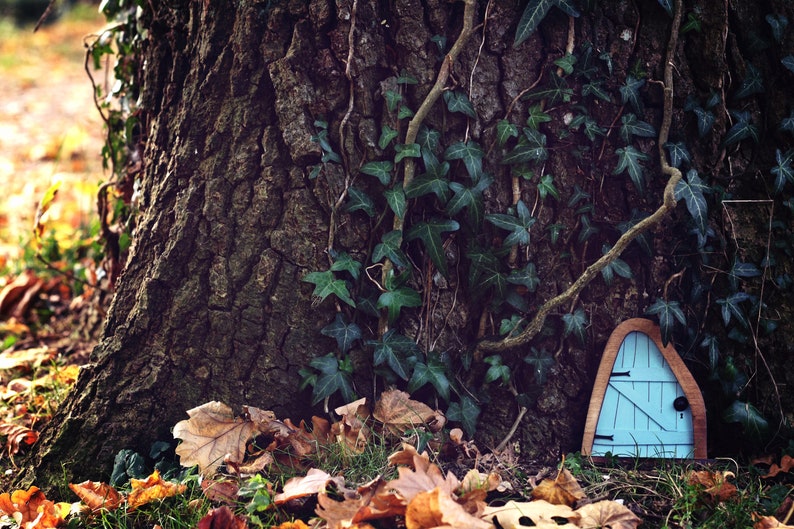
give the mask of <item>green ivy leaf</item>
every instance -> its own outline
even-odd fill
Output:
[[[393,90],[388,90],[384,93],[384,97],[386,101],[388,111],[393,112],[397,109],[402,100],[402,96],[400,93]]]
[[[449,190],[449,180],[443,176],[429,175],[420,176],[411,181],[405,188],[405,193],[407,198],[416,198],[431,193],[436,195],[441,202],[446,203],[449,199],[450,195]]]
[[[744,433],[756,441],[761,442],[767,438],[770,430],[768,422],[763,416],[759,410],[749,403],[743,402],[736,400],[727,408],[722,412],[722,419],[729,423],[741,423]]]
[[[683,198],[690,214],[695,221],[701,234],[705,234],[708,227],[708,209],[706,200],[703,191],[708,189],[699,177],[694,169],[687,172],[686,180],[681,179],[676,186],[675,191],[676,200]]]
[[[441,133],[438,130],[432,129],[423,124],[418,131],[416,140],[420,147],[423,161],[427,172],[436,171],[439,164],[436,154],[439,150]]]
[[[581,15],[575,7],[571,0],[556,0],[555,5],[570,17],[577,18]]]
[[[531,215],[523,201],[519,200],[516,206],[516,211],[515,215],[507,214],[489,214],[484,217],[494,225],[511,233],[503,241],[504,246],[523,245],[528,245],[530,241],[530,229],[536,221]]]
[[[398,120],[407,118],[411,118],[414,116],[414,112],[408,107],[404,105],[400,105],[398,112],[397,117]]]
[[[422,299],[419,293],[408,287],[400,287],[390,291],[383,292],[378,299],[376,306],[380,309],[386,308],[388,316],[389,323],[393,323],[399,316],[402,307],[418,307],[422,305]]]
[[[787,117],[782,119],[779,128],[782,131],[791,132],[794,136],[794,109]]]
[[[418,80],[414,77],[409,74],[405,69],[402,69],[398,77],[396,82],[399,84],[412,85],[418,84]]]
[[[574,67],[577,61],[577,57],[570,53],[566,53],[566,55],[554,61],[554,64],[563,70],[566,75],[573,73]]]
[[[466,433],[469,437],[473,437],[476,431],[476,427],[481,410],[480,407],[473,398],[468,395],[462,395],[460,403],[456,402],[450,403],[446,413],[447,418],[451,421],[459,422]]]
[[[679,321],[682,325],[686,325],[686,318],[677,301],[667,301],[661,298],[657,298],[655,302],[646,310],[646,314],[657,315],[659,321],[663,344],[666,346],[671,340],[674,329],[675,321]]]
[[[737,292],[725,298],[716,300],[717,304],[721,307],[721,313],[725,327],[727,327],[730,323],[732,316],[736,318],[743,327],[749,328],[749,321],[740,305],[743,302],[752,299],[750,295],[744,292]]]
[[[448,402],[450,397],[450,382],[447,376],[447,371],[446,366],[442,363],[433,354],[428,354],[427,363],[419,361],[415,364],[413,372],[407,388],[408,393],[413,393],[429,383],[434,387],[436,391],[444,400]]]
[[[788,55],[781,59],[781,64],[786,68],[792,72],[794,72],[794,55]]]
[[[579,233],[578,240],[580,244],[585,242],[593,235],[599,233],[600,229],[592,225],[591,222],[590,217],[586,215],[581,215],[580,218],[581,229]]]
[[[457,182],[451,182],[449,185],[454,194],[445,207],[445,211],[448,215],[453,216],[460,212],[464,208],[468,208],[470,226],[477,227],[481,225],[484,213],[483,192],[493,181],[490,177],[486,176],[470,189]]]
[[[548,373],[554,365],[555,361],[551,354],[543,349],[539,350],[532,346],[529,354],[523,358],[524,362],[531,366],[535,378],[535,382],[539,385],[544,385],[546,381]]]
[[[783,191],[785,185],[788,181],[794,183],[794,170],[791,165],[791,163],[794,158],[794,150],[789,150],[783,155],[779,149],[776,149],[776,159],[777,165],[772,168],[771,172],[775,177],[774,190],[774,194],[778,194]]]
[[[334,338],[340,351],[345,354],[350,350],[354,342],[361,339],[362,335],[360,327],[354,323],[348,323],[342,312],[337,312],[334,321],[320,330],[321,334]]]
[[[551,7],[555,4],[555,0],[530,0],[523,12],[518,24],[513,46],[517,47],[527,39],[535,30],[539,24],[547,14]]]
[[[534,292],[539,284],[540,280],[537,274],[535,264],[530,262],[521,269],[512,269],[507,279],[508,283],[525,286],[529,292]]]
[[[462,160],[471,179],[476,182],[482,177],[482,161],[484,152],[478,143],[472,140],[465,142],[456,142],[449,146],[444,153],[444,160]]]
[[[757,127],[750,122],[751,117],[749,112],[744,111],[742,112],[730,112],[737,121],[728,131],[723,141],[724,146],[729,146],[751,137],[755,143],[759,143],[759,132]]]
[[[596,82],[587,83],[582,86],[582,96],[585,97],[589,95],[592,95],[606,102],[612,102],[611,96],[604,90],[601,81]]]
[[[634,113],[629,113],[622,116],[621,121],[622,123],[620,131],[621,138],[627,143],[629,143],[633,136],[652,138],[656,137],[657,133],[654,127],[650,124],[644,121],[639,120]]]
[[[569,199],[567,204],[569,208],[573,208],[582,201],[588,202],[592,196],[580,188],[578,184],[574,184],[574,189],[572,194]]]
[[[632,273],[630,268],[627,263],[618,257],[604,267],[601,271],[601,273],[607,285],[611,285],[613,279],[615,274],[621,277],[628,279],[632,279]],[[605,244],[602,247],[602,255],[604,255],[611,249],[609,245]]]
[[[709,110],[705,110],[699,107],[697,107],[692,110],[696,114],[698,133],[701,138],[707,135],[712,128],[716,120],[715,115]]]
[[[524,134],[513,149],[505,155],[501,162],[503,164],[515,164],[524,163],[530,161],[542,161],[546,159],[548,155],[546,144],[546,135],[536,130],[527,127],[523,129]]]
[[[339,362],[331,353],[323,357],[313,359],[309,365],[320,371],[315,381],[312,396],[312,405],[316,404],[335,393],[340,392],[344,401],[349,402],[355,400],[355,395],[350,377],[350,373],[340,368]]]
[[[518,127],[514,124],[505,119],[501,119],[497,124],[497,139],[499,146],[503,146],[511,137],[518,137]]]
[[[337,252],[331,249],[330,253],[333,260],[330,270],[333,271],[347,271],[355,281],[359,278],[362,265],[360,262],[352,258],[348,253],[343,251]]]
[[[397,137],[399,133],[394,129],[386,125],[382,126],[381,134],[378,143],[380,150],[385,150],[391,142],[393,140]]]
[[[739,87],[734,95],[734,99],[741,99],[748,96],[764,92],[763,79],[760,71],[750,63],[747,63],[747,70],[746,75]]]
[[[765,19],[770,26],[774,38],[776,42],[781,43],[785,34],[785,31],[788,23],[788,19],[783,15],[767,14]]]
[[[700,347],[706,349],[709,360],[709,367],[712,374],[716,373],[716,371],[719,365],[720,353],[718,340],[716,336],[707,333],[704,337],[700,344]]]
[[[400,334],[394,329],[390,329],[377,341],[367,341],[368,345],[374,346],[373,362],[374,366],[377,366],[385,364],[389,366],[396,375],[408,382],[410,374],[409,370],[416,360],[416,356],[419,352],[419,348],[414,341]]]
[[[443,92],[443,96],[449,111],[453,113],[461,113],[472,119],[476,119],[476,112],[472,103],[464,91],[460,90],[447,90]]]
[[[572,313],[564,314],[562,318],[564,325],[563,337],[567,337],[572,334],[579,340],[580,344],[584,345],[586,342],[586,329],[589,322],[583,309],[579,308]]]
[[[410,144],[399,144],[395,145],[395,149],[396,153],[394,162],[398,163],[406,157],[417,158],[421,156],[419,144],[415,143]]]
[[[501,355],[494,355],[483,358],[484,362],[490,365],[490,366],[486,372],[483,382],[487,384],[501,379],[503,384],[507,385],[510,379],[510,368],[503,364]]]
[[[392,176],[391,173],[395,165],[390,161],[373,161],[365,164],[361,167],[360,171],[365,174],[374,176],[385,186],[389,184]]]
[[[626,171],[637,189],[642,195],[644,192],[644,187],[643,167],[641,162],[649,159],[648,155],[641,152],[631,145],[629,145],[624,148],[618,148],[615,152],[618,156],[618,165],[612,174],[619,174]]]
[[[527,119],[527,125],[530,129],[538,130],[541,123],[550,122],[552,118],[551,116],[543,111],[543,107],[539,104],[529,107],[529,115]],[[517,136],[517,129],[514,125],[513,127],[516,132],[515,136]]]
[[[739,287],[739,278],[751,278],[760,276],[761,272],[757,266],[751,263],[740,262],[736,256],[733,261],[731,269],[728,273],[728,278],[732,290],[737,291]]]
[[[373,263],[379,263],[382,259],[387,258],[395,265],[402,268],[407,268],[409,261],[401,249],[402,239],[402,232],[399,230],[393,230],[383,235],[380,243],[376,245],[373,251],[372,259]]]
[[[344,209],[348,212],[354,212],[360,210],[365,212],[370,217],[374,217],[376,213],[375,209],[375,205],[372,199],[364,192],[352,186],[348,188],[348,200]]]
[[[630,75],[626,79],[625,84],[619,88],[621,99],[623,104],[627,104],[638,114],[643,114],[643,106],[639,91],[645,84],[645,79],[638,79]]]
[[[384,195],[389,206],[395,215],[397,217],[403,219],[407,211],[407,202],[405,194],[401,187],[385,190]]]
[[[553,106],[559,103],[569,103],[574,94],[573,90],[568,85],[564,77],[553,75],[550,79],[551,86],[532,91],[522,96],[522,100],[546,100],[548,106]]]
[[[542,176],[540,181],[538,184],[538,192],[541,200],[545,200],[545,198],[549,195],[558,200],[559,200],[559,193],[553,182],[554,179],[553,175],[547,174]]]
[[[417,239],[421,240],[426,252],[437,269],[444,277],[448,277],[446,258],[441,237],[441,233],[446,232],[457,231],[460,226],[458,222],[448,219],[438,219],[436,218],[426,222],[422,221],[411,227],[406,233],[406,240],[410,241]]]
[[[663,145],[667,150],[670,157],[670,165],[679,169],[683,163],[690,164],[691,162],[691,156],[684,142],[678,142],[676,143],[668,142]]]
[[[340,279],[335,279],[332,271],[328,270],[323,272],[311,272],[302,278],[302,281],[315,284],[313,295],[318,297],[323,301],[329,294],[334,294],[342,301],[353,307],[357,306],[350,295],[346,282]]]

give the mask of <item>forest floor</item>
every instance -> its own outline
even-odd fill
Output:
[[[64,397],[94,345],[102,309],[93,307],[96,291],[89,286],[100,268],[86,249],[96,242],[95,196],[98,185],[105,177],[101,159],[103,124],[94,104],[91,84],[84,69],[84,40],[105,24],[94,8],[79,5],[67,18],[33,32],[31,26],[19,27],[0,17],[0,279],[0,442],[5,443],[0,458],[0,471],[16,472],[16,460],[36,442],[39,432]],[[299,524],[323,511],[328,522],[331,507],[339,511],[351,501],[347,494],[380,498],[384,510],[394,498],[381,489],[345,488],[375,477],[397,489],[416,486],[420,478],[438,486],[455,480],[439,478],[436,463],[462,477],[470,467],[501,473],[487,497],[493,507],[516,499],[519,511],[530,513],[528,498],[556,500],[575,508],[579,515],[544,507],[532,523],[538,527],[585,527],[584,513],[588,505],[602,505],[603,516],[615,516],[608,525],[614,529],[642,526],[679,528],[786,527],[764,516],[775,515],[788,522],[794,509],[794,460],[774,457],[749,468],[730,461],[706,465],[690,462],[594,462],[573,453],[558,468],[531,467],[506,454],[484,454],[471,442],[453,442],[449,432],[430,461],[410,461],[400,476],[412,476],[413,481],[397,477],[395,468],[388,469],[387,455],[400,449],[399,439],[389,445],[376,435],[357,453],[361,426],[352,419],[346,434],[327,437],[323,449],[307,458],[329,473],[321,479],[297,476],[289,483],[286,474],[230,478],[235,487],[209,493],[196,486],[190,494],[156,480],[142,486],[158,503],[156,507],[138,507],[134,520],[122,510],[112,514],[89,514],[68,523],[69,527],[195,527],[199,518],[226,516],[219,505],[229,505],[238,518],[199,527],[307,527]],[[479,509],[484,498],[463,502],[468,493],[455,489],[448,498],[425,490],[418,495],[430,501],[422,510],[437,514],[435,521],[410,519],[405,507],[391,505],[397,516],[367,519],[363,507],[354,511],[361,520],[355,527],[401,527],[432,528],[436,522],[463,528],[474,521],[455,510],[457,504]],[[6,527],[11,518],[41,529],[65,523],[55,515],[50,521],[28,519],[50,504],[28,491],[0,494],[0,526]],[[102,505],[112,490],[93,483],[79,490],[85,505]],[[37,206],[56,180],[61,182],[58,194],[44,218],[37,218]],[[493,514],[504,529],[528,526],[526,514]],[[285,441],[294,448],[302,442],[292,435],[315,437],[302,427],[291,429]],[[135,454],[126,454],[124,472],[136,478]],[[44,238],[37,245],[32,234],[34,225],[43,226]],[[352,526],[346,512],[335,512],[341,526]],[[335,501],[328,504],[328,488],[338,487]],[[170,491],[184,499],[160,502]],[[119,496],[131,506],[133,494]],[[534,492],[547,480],[546,492]],[[616,506],[623,504],[635,519]],[[334,481],[336,472],[348,481]]]

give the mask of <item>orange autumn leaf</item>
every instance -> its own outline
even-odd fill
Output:
[[[403,449],[389,456],[390,463],[399,462],[410,466],[399,466],[398,471],[399,477],[388,483],[389,488],[394,489],[409,503],[417,494],[430,491],[438,487],[450,495],[457,489],[460,483],[456,477],[451,472],[444,476],[441,470],[437,465],[430,463],[428,456],[424,454],[418,454],[414,448],[409,445],[403,445]],[[407,462],[410,455],[410,463]]]
[[[720,503],[735,497],[738,493],[736,486],[729,482],[728,478],[734,475],[729,472],[715,472],[703,470],[701,471],[691,471],[688,475],[688,481],[690,485],[700,486],[711,502],[716,503]]]
[[[572,474],[566,469],[562,469],[554,480],[548,479],[543,480],[531,493],[532,499],[537,500],[544,500],[552,504],[559,505],[566,505],[573,507],[576,501],[587,497]]]
[[[7,454],[11,457],[18,453],[22,444],[31,445],[39,439],[39,433],[25,426],[13,423],[0,423],[0,435],[7,436],[5,448]]]
[[[387,483],[380,477],[359,487],[354,491],[347,489],[341,490],[344,500],[336,501],[324,493],[318,494],[318,505],[315,512],[321,518],[325,520],[329,528],[342,527],[348,528],[357,527],[363,528],[367,524],[360,524],[365,521],[404,515],[406,504],[403,500],[387,488]]]
[[[274,526],[273,529],[309,529],[309,527],[306,523],[301,520],[292,521],[284,522],[278,526]]]
[[[448,492],[436,487],[433,491],[418,493],[407,506],[405,517],[405,522],[407,529],[430,529],[438,527],[453,529],[491,529],[493,525],[468,513]]]
[[[383,392],[376,404],[373,415],[376,419],[384,424],[393,435],[403,435],[406,430],[421,426],[436,418],[436,412],[424,403],[411,399],[408,393],[394,389]]]
[[[132,490],[127,497],[128,510],[133,510],[143,505],[156,500],[162,499],[184,493],[187,485],[163,481],[158,470],[156,470],[144,480],[134,479],[130,480]]]
[[[68,513],[68,507],[64,513],[63,506],[46,499],[45,494],[33,485],[27,490],[17,490],[11,493],[0,494],[0,513],[12,517],[22,529],[47,529],[59,527],[65,524],[64,516]]]
[[[248,529],[247,521],[243,517],[235,515],[229,507],[225,505],[211,510],[197,523],[197,529]]]
[[[794,458],[789,455],[783,455],[780,461],[780,464],[772,463],[767,474],[761,477],[764,478],[771,478],[776,476],[782,472],[791,472],[794,467]]]
[[[85,481],[77,484],[70,483],[69,487],[80,499],[85,505],[95,512],[101,509],[114,510],[118,508],[124,500],[120,493],[116,489],[109,485],[104,483],[91,481]]]

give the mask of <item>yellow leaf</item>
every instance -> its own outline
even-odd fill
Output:
[[[90,481],[85,481],[77,484],[70,483],[69,487],[80,499],[85,505],[95,512],[101,509],[116,510],[123,501],[123,497],[111,486],[105,483]]]
[[[17,524],[25,529],[49,529],[59,527],[65,523],[62,513],[62,508],[46,498],[43,492],[34,486],[25,491],[17,490],[10,494],[6,493],[0,494],[0,514],[4,514],[13,518]]]
[[[133,510],[140,506],[151,502],[155,500],[162,499],[184,493],[187,485],[164,481],[160,476],[159,471],[155,470],[151,475],[144,480],[134,479],[130,480],[132,490],[127,497],[128,510]]]
[[[585,498],[586,496],[576,480],[570,472],[566,469],[562,469],[558,474],[555,480],[547,479],[543,480],[532,492],[532,499],[541,499],[556,505],[567,505],[571,507],[579,500]]]
[[[190,419],[181,421],[175,425],[173,432],[174,437],[182,440],[176,451],[182,466],[189,467],[198,464],[200,473],[206,476],[213,474],[224,461],[225,456],[237,463],[242,462],[245,452],[246,443],[258,432],[257,424],[253,421],[235,417],[230,407],[218,401],[212,401],[187,411]]]
[[[52,203],[55,198],[62,183],[62,180],[56,180],[45,192],[39,204],[35,218],[34,233],[36,242],[40,245],[44,230],[44,216],[50,208]]]

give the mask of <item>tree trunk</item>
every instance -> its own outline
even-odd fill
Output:
[[[383,98],[388,90],[403,90],[403,104],[417,111],[443,65],[434,35],[447,38],[446,52],[463,26],[464,4],[438,0],[383,2],[314,0],[310,2],[150,2],[140,22],[148,29],[142,103],[148,132],[140,200],[141,213],[126,266],[111,307],[102,340],[70,396],[48,427],[19,480],[47,488],[63,480],[104,479],[118,450],[130,448],[146,454],[154,440],[171,440],[170,429],[189,409],[210,400],[274,410],[279,417],[304,418],[314,411],[297,370],[335,349],[333,340],[319,332],[340,310],[357,319],[368,339],[377,339],[378,319],[352,315],[349,307],[330,298],[318,304],[304,275],[329,268],[329,249],[347,251],[368,267],[372,249],[393,223],[340,208],[351,183],[376,195],[376,180],[357,171],[365,162],[392,158],[377,145],[382,125],[406,132]],[[503,214],[519,195],[537,220],[529,246],[521,247],[512,268],[535,262],[541,281],[536,293],[523,292],[528,314],[572,283],[619,235],[618,225],[631,219],[633,210],[647,213],[659,206],[666,178],[661,176],[655,138],[633,138],[633,145],[647,156],[644,193],[623,173],[614,175],[621,117],[628,111],[618,92],[628,75],[648,75],[640,94],[645,106],[638,118],[659,128],[662,118],[662,77],[671,20],[655,0],[587,3],[577,20],[552,7],[536,33],[518,47],[511,46],[523,7],[512,0],[493,0],[476,3],[476,30],[453,65],[447,88],[459,87],[475,105],[476,120],[449,111],[441,100],[432,109],[425,124],[442,132],[441,148],[472,138],[487,151],[483,167],[495,180],[485,193],[486,212]],[[530,348],[503,355],[513,364],[517,391],[535,398],[513,441],[525,457],[549,459],[578,448],[593,378],[605,340],[618,322],[642,314],[655,299],[687,290],[675,277],[686,266],[675,252],[689,225],[687,211],[680,205],[674,216],[645,238],[651,255],[634,243],[622,257],[632,269],[632,279],[596,280],[568,307],[553,316],[533,345],[555,361],[542,384],[519,364]],[[672,141],[685,141],[704,180],[755,197],[741,178],[772,160],[775,149],[726,151],[719,138],[731,126],[722,97],[712,134],[699,141],[692,117],[683,110],[688,94],[702,101],[712,91],[725,94],[745,75],[744,22],[752,18],[761,32],[766,12],[794,15],[784,1],[754,7],[709,2],[685,12],[696,14],[702,28],[682,35],[677,49]],[[406,244],[413,262],[413,286],[423,294],[424,307],[403,310],[397,326],[426,352],[434,350],[458,366],[476,340],[495,333],[510,311],[489,306],[490,297],[474,295],[466,282],[471,266],[465,258],[473,244],[498,246],[505,233],[485,222],[482,233],[443,233],[450,274],[442,278],[414,241]],[[518,196],[496,140],[496,124],[504,118],[523,128],[530,105],[546,104],[549,158],[530,180],[518,179]],[[572,103],[519,99],[532,85],[545,86],[559,73],[553,61],[590,43],[600,82],[612,101],[581,95],[586,78],[571,77]],[[484,410],[479,437],[486,446],[498,445],[519,411],[510,392],[493,387],[490,392],[473,390]],[[355,347],[357,392],[369,396],[381,386],[372,383],[371,349]],[[583,308],[588,320],[586,344],[564,336],[560,315]],[[607,135],[591,141],[565,122],[579,112],[582,104]],[[317,179],[310,174],[323,155],[316,120],[328,122],[329,141],[342,163],[325,163]],[[792,95],[770,80],[770,121],[783,118]],[[441,213],[444,206],[426,198],[411,203],[408,225]],[[471,388],[481,388],[485,366],[475,358],[474,368],[459,374]],[[541,198],[538,182],[550,174],[560,198]],[[775,71],[774,57],[752,59],[765,73]],[[419,82],[401,89],[393,79],[404,72]],[[583,204],[567,205],[579,189],[590,196]],[[719,316],[691,328],[696,335]],[[465,173],[462,164],[453,160],[453,172]],[[598,230],[582,238],[588,225]],[[378,282],[379,268],[368,274]]]

